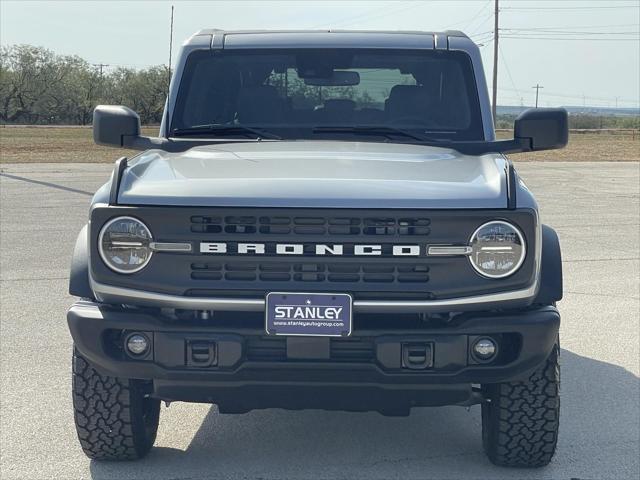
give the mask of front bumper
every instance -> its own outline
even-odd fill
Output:
[[[369,323],[365,317],[355,323],[353,334],[350,338],[302,338],[268,337],[256,322],[244,321],[240,313],[234,324],[169,321],[152,312],[82,301],[73,305],[68,313],[68,323],[76,348],[103,374],[128,378],[152,380],[152,394],[162,399],[218,403],[221,412],[242,412],[265,407],[338,409],[349,410],[407,411],[411,406],[477,403],[482,400],[481,393],[472,385],[511,381],[522,377],[542,363],[550,353],[558,335],[560,316],[554,307],[499,313],[464,313],[443,325],[420,324],[390,329],[391,320]],[[490,336],[498,342],[500,352],[492,363],[481,363],[472,357],[470,346],[479,336]],[[131,358],[123,348],[124,338],[131,332],[143,332],[152,344],[149,353],[140,358]],[[405,349],[424,346],[425,360],[418,368],[410,368],[405,361]],[[195,361],[194,351],[199,352],[201,361]]]

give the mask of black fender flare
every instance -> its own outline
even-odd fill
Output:
[[[539,290],[533,304],[552,305],[562,299],[563,295],[563,284],[562,261],[560,245],[558,236],[554,229],[546,225],[542,225],[542,254]]]
[[[83,298],[94,299],[94,295],[90,286],[89,275],[88,235],[88,225],[85,225],[81,230],[78,235],[73,252],[70,271],[69,288],[69,293],[74,296]]]

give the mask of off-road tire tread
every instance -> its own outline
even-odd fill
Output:
[[[492,463],[502,466],[530,468],[546,466],[551,460],[555,452],[558,435],[560,402],[559,391],[560,384],[559,347],[556,345],[545,363],[531,374],[525,381],[498,384],[489,386],[491,405],[483,405],[483,446]]]
[[[98,460],[136,460],[147,454],[155,440],[158,422],[157,415],[151,433],[145,430],[141,416],[141,394],[138,390],[135,381],[102,375],[93,368],[78,352],[74,350],[73,359],[73,397],[74,417],[79,440],[84,453],[90,458]]]

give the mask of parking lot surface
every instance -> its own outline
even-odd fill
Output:
[[[531,471],[492,467],[481,450],[480,409],[455,407],[414,409],[408,418],[389,418],[373,413],[258,411],[243,415],[219,415],[213,406],[176,403],[163,409],[156,446],[145,460],[129,463],[102,463],[89,461],[80,450],[73,425],[70,386],[71,342],[64,313],[74,299],[67,294],[68,268],[76,235],[86,221],[91,193],[110,175],[111,165],[79,164],[41,164],[3,165],[0,177],[0,269],[1,273],[0,322],[1,381],[0,396],[0,479],[81,479],[198,479],[202,478],[265,479],[517,479],[639,479],[640,393],[639,369],[640,265],[640,165],[636,163],[524,163],[516,166],[541,204],[543,221],[557,229],[562,243],[566,296],[559,306],[563,317],[561,330],[562,396],[561,429],[557,454],[549,468]]]

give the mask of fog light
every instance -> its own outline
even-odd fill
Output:
[[[497,345],[492,339],[488,338],[482,338],[477,340],[473,346],[473,352],[477,359],[483,361],[487,361],[494,357],[497,351]]]
[[[135,333],[129,336],[126,341],[126,347],[129,352],[134,355],[139,356],[147,352],[149,345],[148,339],[143,334]]]

